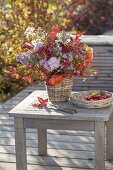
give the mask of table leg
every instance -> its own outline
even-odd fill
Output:
[[[39,155],[44,155],[42,156],[47,155],[47,134],[46,129],[38,129],[38,151]]]
[[[106,159],[109,160],[113,160],[113,112],[109,120],[106,124]]]
[[[16,157],[16,170],[27,170],[27,165],[26,150],[26,134],[25,129],[23,123],[23,118],[14,118],[15,130],[15,141]]]
[[[95,122],[95,166],[94,170],[105,170],[105,122]]]

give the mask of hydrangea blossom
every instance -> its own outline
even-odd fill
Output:
[[[25,64],[26,64],[28,59],[28,55],[25,53],[21,53],[23,54],[19,54],[17,57],[17,59],[20,63]]]
[[[38,52],[44,45],[44,43],[39,41],[40,42],[36,42],[34,49],[35,52]]]
[[[20,54],[17,56],[17,60],[21,63],[25,65],[28,64],[33,64],[33,62],[35,62],[34,58],[35,60],[35,55],[29,51],[28,52]]]
[[[49,68],[48,62],[45,58],[44,60],[40,60],[40,65],[41,65],[46,69],[49,71],[50,71],[50,66]]]
[[[49,59],[48,64],[50,68],[50,71],[52,71],[56,69],[60,66],[60,60],[55,57],[53,57]]]

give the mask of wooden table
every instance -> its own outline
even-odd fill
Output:
[[[9,115],[14,117],[15,131],[15,135],[16,157],[16,164],[17,170],[27,170],[26,148],[26,128],[33,128],[38,129],[38,144],[39,150],[38,148],[39,155],[46,155],[47,153],[47,137],[46,130],[49,129],[69,130],[82,131],[94,131],[95,133],[95,161],[94,170],[104,170],[105,168],[105,127],[106,129],[106,159],[113,159],[113,113],[112,115],[113,110],[113,106],[107,107],[109,108],[97,109],[86,109],[77,107],[70,102],[70,101],[58,104],[62,106],[67,106],[71,108],[77,109],[77,113],[72,114],[57,110],[57,105],[55,104],[48,103],[47,107],[42,108],[38,108],[32,107],[32,103],[38,102],[37,97],[38,96],[39,96],[43,98],[47,98],[47,96],[46,91],[35,91],[32,93],[25,99],[13,109],[9,112]]]

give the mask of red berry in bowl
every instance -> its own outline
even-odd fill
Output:
[[[110,98],[110,94],[107,93],[102,91],[103,92],[97,93],[99,94],[90,95],[85,98],[85,100],[91,101],[92,100],[103,100],[109,98]]]

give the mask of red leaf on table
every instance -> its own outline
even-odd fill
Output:
[[[40,103],[35,103],[31,105],[34,107],[40,107],[47,106],[48,98],[46,99],[42,99],[41,97],[37,97],[39,102]]]
[[[48,97],[47,99],[43,99],[40,97],[38,97],[39,102],[40,102],[39,106],[46,106],[48,101]]]
[[[37,105],[39,106],[37,107],[40,107],[47,106],[41,103]]]
[[[38,107],[39,104],[37,103],[33,103],[32,106],[34,107]]]

